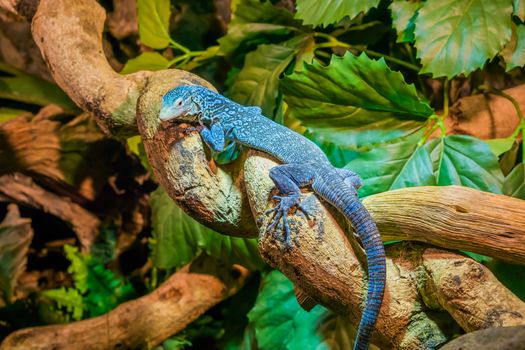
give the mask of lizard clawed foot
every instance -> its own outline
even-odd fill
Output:
[[[285,244],[291,247],[292,243],[290,237],[290,232],[291,232],[289,224],[287,217],[288,212],[294,205],[305,215],[308,220],[310,219],[310,215],[300,203],[300,194],[293,194],[289,196],[274,196],[273,199],[280,202],[273,208],[266,211],[266,215],[274,213],[271,223],[267,226],[266,232],[274,232],[274,237],[275,237],[277,225],[282,220],[285,237]]]

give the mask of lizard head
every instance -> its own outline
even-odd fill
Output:
[[[178,121],[191,122],[197,122],[200,109],[199,96],[202,96],[202,90],[208,90],[204,87],[198,86],[182,85],[167,92],[163,97],[159,118],[163,121],[175,119]]]

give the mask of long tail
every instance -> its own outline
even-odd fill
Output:
[[[368,345],[379,313],[383,298],[386,279],[386,264],[384,247],[379,232],[375,223],[366,209],[360,202],[355,190],[344,183],[344,182],[337,174],[329,173],[314,182],[313,187],[314,191],[344,214],[351,223],[360,238],[366,253],[368,265],[368,288],[365,308],[359,325],[357,337],[354,347],[354,350],[368,349]]]

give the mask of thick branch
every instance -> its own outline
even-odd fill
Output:
[[[153,292],[141,298],[124,303],[105,315],[94,318],[72,323],[24,329],[10,334],[0,346],[0,350],[19,349],[70,349],[74,343],[74,349],[85,350],[128,349],[153,348],[165,339],[183,329],[190,323],[214,305],[237,292],[245,282],[249,274],[245,268],[238,266],[225,266],[210,258],[202,258],[171,276],[166,282]]]
[[[414,240],[448,248],[470,251],[512,262],[525,263],[525,201],[503,195],[497,195],[457,186],[447,187],[421,187],[409,188],[378,194],[365,198],[363,202],[377,223],[384,240]]]
[[[387,281],[385,298],[377,325],[374,342],[387,348],[414,349],[434,348],[445,342],[450,335],[442,332],[449,327],[435,321],[440,318],[444,324],[456,322],[467,331],[494,326],[505,326],[525,324],[525,304],[502,285],[497,280],[487,268],[467,257],[455,253],[418,244],[405,243],[387,247]],[[366,281],[366,270],[359,262],[341,226],[344,222],[337,212],[325,208],[312,193],[303,195],[302,203],[315,217],[315,222],[307,222],[304,217],[296,216],[291,224],[295,245],[295,249],[289,249],[279,240],[264,232],[269,219],[264,215],[273,187],[267,171],[276,164],[266,158],[253,156],[248,158],[245,164],[246,187],[254,213],[260,220],[261,233],[259,239],[260,250],[269,264],[285,273],[309,297],[348,317],[356,326],[360,317]]]

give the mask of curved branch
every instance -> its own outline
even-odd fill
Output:
[[[21,349],[70,349],[73,343],[76,350],[91,350],[153,348],[172,335],[183,329],[190,323],[213,306],[237,292],[245,282],[250,273],[241,266],[226,266],[214,259],[205,256],[174,274],[156,290],[146,296],[122,304],[105,315],[81,321],[65,324],[23,329],[10,334],[0,345],[0,350]]]
[[[259,217],[266,207],[272,186],[267,175],[268,167],[274,164],[255,157],[248,158],[243,169],[242,161],[232,165],[217,167],[208,157],[197,135],[185,136],[184,131],[161,124],[157,118],[161,97],[167,90],[183,83],[206,84],[203,80],[189,73],[175,70],[155,72],[143,72],[123,77],[111,70],[101,51],[101,37],[104,15],[99,5],[93,0],[77,0],[74,7],[68,0],[42,0],[33,20],[33,35],[57,82],[80,106],[94,114],[102,128],[113,135],[123,137],[135,131],[135,116],[157,178],[175,200],[195,218],[224,233],[248,236],[256,235],[257,231],[250,213],[249,201],[255,217]],[[388,275],[387,294],[377,329],[376,342],[401,348],[430,347],[444,342],[447,337],[436,322],[433,314],[437,313],[446,319],[450,314],[466,331],[496,325],[523,324],[524,304],[498,282],[486,268],[461,255],[420,245],[403,244],[388,248]],[[299,220],[296,228],[301,249],[283,250],[279,242],[263,234],[260,238],[260,247],[263,254],[272,265],[279,268],[312,298],[358,320],[362,301],[365,274],[337,221],[338,213],[327,211],[312,194],[306,196],[306,201],[316,213],[316,225],[309,228],[309,223]],[[442,230],[411,231],[417,225],[408,227],[406,223],[397,235],[412,234],[411,239]],[[389,235],[395,237],[394,224],[385,218],[384,227],[391,227]],[[382,209],[373,213],[381,228]],[[458,248],[469,249],[467,242],[456,242]],[[430,215],[433,210],[423,212],[418,208],[419,216]],[[405,195],[401,191],[395,194],[398,201]],[[148,322],[139,324],[150,332]],[[367,203],[373,212],[373,197]],[[446,238],[433,242],[448,244]],[[448,189],[439,188],[437,193],[445,193]],[[476,208],[469,208],[469,213],[473,215]],[[477,296],[473,296],[468,292],[476,290]],[[244,186],[248,193],[248,200],[244,194]],[[448,202],[446,195],[442,200]]]
[[[411,349],[424,349],[433,348],[445,342],[451,335],[443,332],[444,327],[436,319],[446,324],[456,322],[467,331],[494,326],[507,326],[525,324],[525,304],[501,284],[497,280],[487,268],[467,257],[456,253],[419,244],[405,243],[387,246],[387,280],[385,297],[376,328],[374,343],[388,348]],[[351,323],[357,326],[365,296],[366,270],[360,263],[343,229],[345,222],[338,212],[325,208],[312,193],[303,195],[302,204],[315,218],[315,223],[297,215],[291,223],[296,249],[288,249],[281,240],[265,233],[266,224],[269,219],[264,213],[268,208],[268,201],[274,186],[268,175],[269,170],[277,164],[263,156],[254,156],[248,158],[245,163],[246,187],[255,217],[259,218],[260,226],[259,247],[264,258],[272,266],[279,269],[300,288],[303,299],[305,293],[311,299],[328,306],[333,310],[349,317]]]

